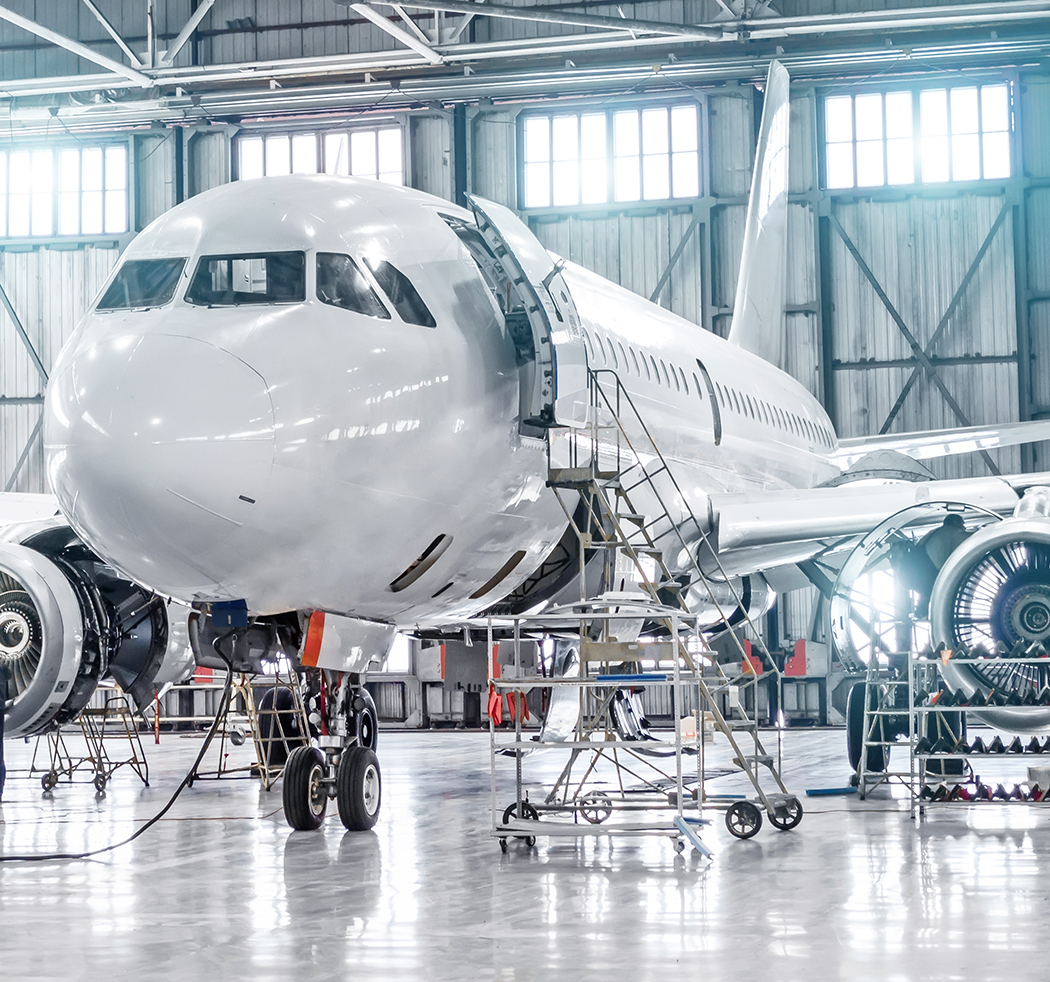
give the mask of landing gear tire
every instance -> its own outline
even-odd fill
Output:
[[[788,813],[786,817],[782,817],[775,815],[770,815],[769,820],[779,831],[790,831],[799,825],[803,817],[803,810],[801,804],[798,799],[792,798],[787,804],[786,808]]]
[[[849,762],[855,772],[859,769],[864,740],[864,698],[867,687],[865,682],[856,682],[850,690],[847,699],[847,745]],[[886,770],[889,762],[889,746],[872,746],[867,748],[866,771],[878,773]],[[885,717],[879,717],[872,732],[881,740],[886,739]],[[869,694],[869,709],[878,709],[878,695],[874,687]]]
[[[286,820],[293,829],[303,831],[317,830],[324,820],[328,800],[327,789],[324,783],[325,769],[325,758],[321,751],[311,746],[304,746],[295,749],[288,758],[283,781],[283,803]]]
[[[732,804],[727,811],[725,821],[727,828],[731,834],[740,839],[748,839],[757,834],[762,825],[762,814],[759,808],[749,801],[739,801]]]
[[[266,689],[259,701],[257,712],[260,740],[268,768],[278,768],[286,763],[291,750],[306,743],[306,739],[300,730],[293,691],[285,685]],[[231,733],[231,742],[237,742]],[[240,742],[244,742],[243,731]]]
[[[372,828],[378,819],[381,802],[381,778],[378,760],[374,752],[367,747],[355,746],[346,749],[341,755],[336,772],[336,797],[340,818],[347,829],[353,831],[364,831]]]
[[[354,698],[353,709],[356,722],[357,741],[358,746],[366,748],[374,752],[377,746],[378,728],[378,713],[373,698],[367,689],[362,688]]]

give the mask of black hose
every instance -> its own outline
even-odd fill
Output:
[[[159,821],[169,811],[183,791],[192,781],[228,709],[232,693],[233,673],[232,662],[218,651],[227,666],[227,676],[221,700],[214,719],[202,746],[192,766],[163,808],[128,837],[116,843],[97,849],[80,853],[6,854],[0,854],[0,862],[31,862],[61,860],[79,860],[102,854],[117,849],[134,841]]]

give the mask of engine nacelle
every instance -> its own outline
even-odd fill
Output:
[[[699,624],[702,629],[724,624],[732,628],[748,618],[753,620],[762,616],[769,611],[776,599],[776,593],[759,573],[725,580],[720,580],[710,576],[708,580],[693,584],[686,593],[686,603],[691,613],[700,615]]]
[[[9,675],[8,697],[5,707],[5,737],[37,734],[74,718],[86,705],[101,679],[111,675],[141,708],[153,697],[153,682],[163,668],[168,647],[168,619],[163,601],[120,575],[91,552],[67,526],[44,523],[17,537],[20,541],[0,541],[0,657]]]
[[[1009,650],[1019,643],[1050,645],[1050,519],[1019,507],[1017,516],[981,528],[966,539],[950,556],[939,572],[929,600],[932,643],[944,642],[954,649],[983,646],[990,654],[1002,646]],[[1037,665],[1020,664],[1008,657],[987,659],[987,664],[961,665],[950,661],[941,667],[946,684],[971,696],[979,687],[986,693],[996,689],[1024,694],[1027,689],[1039,690],[1048,683],[1048,671]],[[1005,707],[977,713],[992,723],[1023,731],[1050,727],[1050,707],[1044,712],[1028,707],[1017,712]]]

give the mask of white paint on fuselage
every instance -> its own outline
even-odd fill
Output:
[[[59,357],[49,386],[45,432],[52,486],[70,523],[99,554],[140,582],[183,601],[245,599],[255,613],[317,608],[410,625],[474,612],[510,592],[535,570],[565,529],[565,516],[546,483],[547,459],[540,442],[518,436],[518,375],[513,344],[468,252],[440,215],[469,216],[467,212],[417,191],[351,179],[293,176],[232,184],[204,193],[161,217],[130,244],[124,259],[183,256],[189,259],[173,301],[160,309],[88,313]],[[765,487],[808,487],[838,473],[826,447],[724,407],[722,446],[714,447],[708,398],[695,391],[696,357],[702,359],[713,380],[819,422],[831,432],[827,417],[809,393],[777,369],[591,273],[570,265],[564,274],[591,339],[623,346],[631,368],[620,372],[696,511],[712,491]],[[303,303],[204,308],[183,299],[200,255],[291,250],[307,252],[306,299]],[[410,279],[438,322],[434,329],[352,313],[316,300],[314,256],[319,251],[385,257]],[[389,586],[439,534],[452,535],[452,544],[418,581],[397,594]],[[688,392],[633,369],[634,354],[684,370]],[[482,596],[472,597],[518,550],[527,554],[511,574]]]

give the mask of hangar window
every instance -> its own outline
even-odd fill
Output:
[[[390,315],[352,258],[341,254],[317,253],[316,290],[317,296],[323,303],[378,318],[389,319]]]
[[[405,323],[432,328],[437,326],[434,318],[424,302],[406,276],[386,260],[380,260],[366,258],[365,262],[380,287],[390,300],[398,314]]]
[[[218,256],[205,256],[200,259],[186,296],[188,303],[209,306],[301,302],[305,299],[305,255],[302,251]]]
[[[59,149],[29,149],[0,152],[0,237],[45,237],[75,235],[121,234],[128,231],[128,165],[126,144]]]
[[[521,134],[523,166],[522,202],[525,208],[535,208],[695,197],[699,194],[699,130],[698,105],[690,103],[672,106],[590,112],[527,115],[523,119]]]
[[[831,96],[824,99],[826,186],[831,189],[1006,178],[1010,176],[1011,93],[1006,83],[979,86],[975,85]]]
[[[237,139],[236,152],[239,179],[251,179],[266,176],[321,173],[369,178],[400,185],[404,183],[402,131],[400,126],[354,128],[347,131],[328,132],[268,133],[260,135],[242,135]]]
[[[149,307],[163,305],[171,300],[186,262],[185,257],[147,260],[130,260],[122,264],[97,306],[96,310],[106,310]]]

